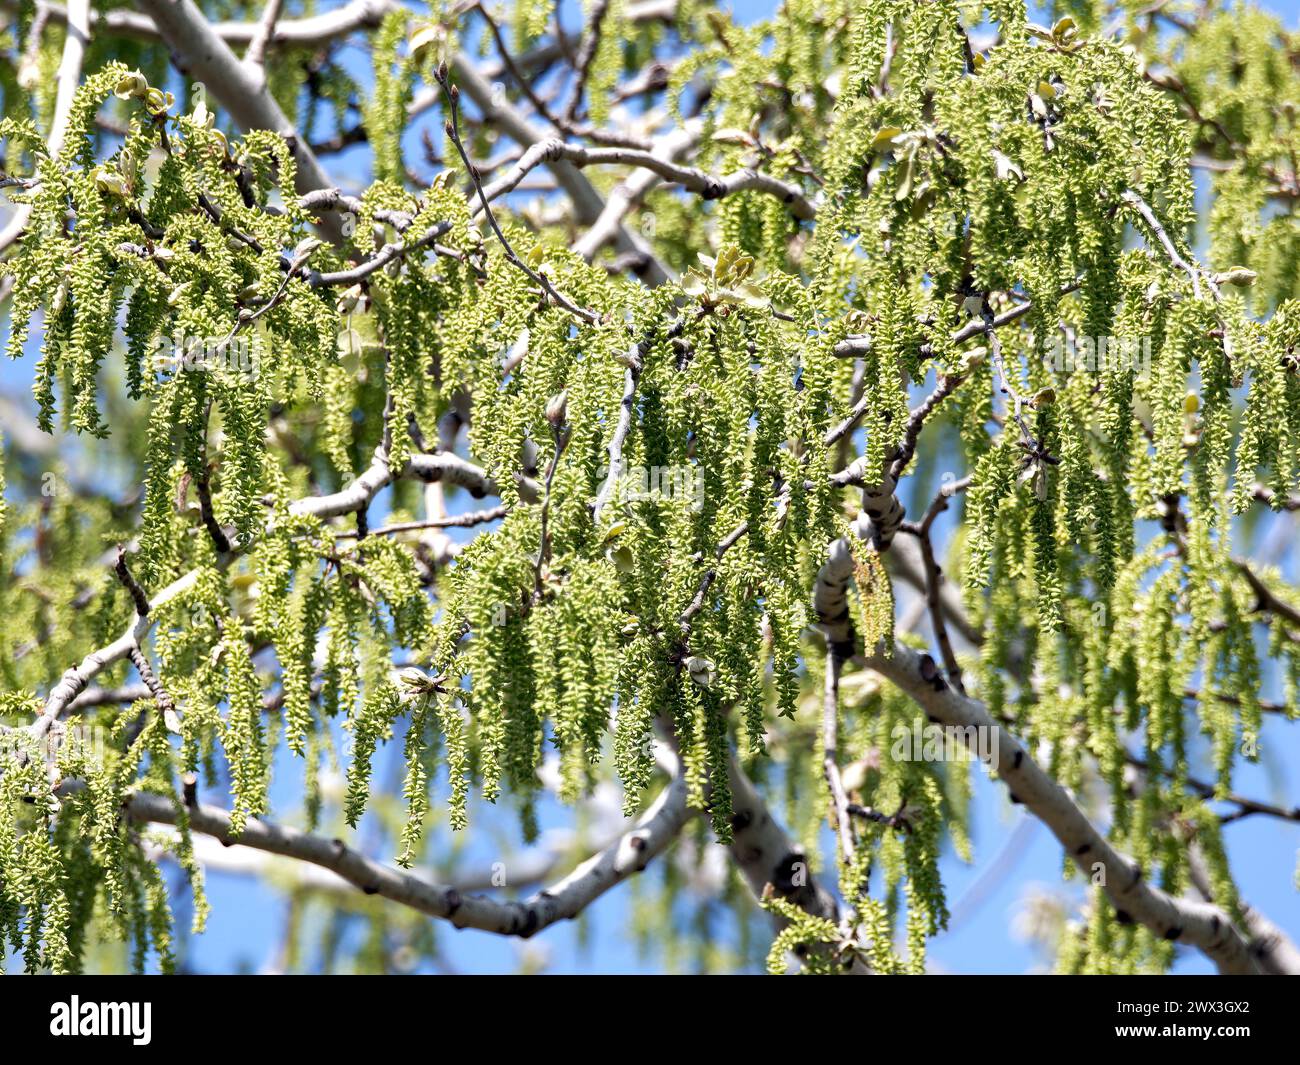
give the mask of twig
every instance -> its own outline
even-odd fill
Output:
[[[1180,253],[1167,232],[1151,208],[1136,191],[1129,189],[1123,192],[1121,198],[1135,210],[1146,223],[1164,250],[1173,265],[1187,273],[1192,283],[1195,296],[1199,299],[1201,295],[1200,279],[1201,271],[1186,260]]]
[[[1276,505],[1276,508],[1288,511],[1295,511],[1300,510],[1300,496],[1294,495],[1288,495],[1278,502],[1274,491],[1262,484],[1255,484],[1252,493],[1253,498],[1270,506]]]
[[[1012,415],[1019,429],[1024,443],[1033,455],[1039,452],[1039,444],[1029,427],[1023,413],[1025,400],[1011,382],[1006,367],[1001,342],[996,332],[996,320],[988,301],[987,294],[981,297],[981,313],[989,339],[990,358],[997,372],[1000,391],[1012,401]]]
[[[445,125],[446,131],[462,159],[489,224],[502,246],[508,261],[524,273],[558,304],[571,313],[594,325],[600,321],[600,316],[590,309],[577,306],[557,290],[550,280],[530,267],[517,255],[502,231],[492,211],[477,170],[472,163],[461,139],[459,128],[459,89],[447,80],[447,68],[443,65],[438,68],[436,77],[448,100],[449,117]]]
[[[207,469],[205,464],[202,472],[195,480],[195,487],[203,523],[218,553],[225,554],[230,551],[230,542],[216,518],[213,510]]]
[[[427,482],[439,480],[461,486],[477,497],[496,493],[496,486],[484,471],[452,454],[413,455],[405,468],[394,474],[384,453],[379,453],[365,472],[339,491],[328,495],[303,497],[291,504],[289,510],[294,516],[312,516],[323,520],[355,512],[398,476],[411,476]],[[38,742],[71,704],[102,671],[129,656],[131,648],[140,644],[147,634],[159,609],[189,592],[199,580],[202,570],[194,569],[160,590],[150,601],[131,593],[138,615],[116,640],[91,652],[78,664],[68,669],[48,694],[41,712],[28,731]],[[242,551],[252,544],[238,545]]]
[[[683,642],[688,639],[693,626],[694,619],[702,610],[705,604],[708,592],[717,576],[716,566],[711,566],[702,576],[695,595],[687,606],[679,616],[678,623]],[[717,545],[714,552],[714,560],[719,560],[741,539],[749,532],[749,522],[742,522]]]
[[[127,655],[135,667],[146,689],[164,715],[164,719],[170,727],[179,716],[173,699],[165,689],[140,647],[136,645]]]
[[[138,618],[146,618],[150,612],[150,600],[138,582],[131,573],[127,564],[125,550],[119,545],[114,571],[119,580],[127,590],[133,602]]]
[[[907,808],[905,800],[900,803],[899,809],[892,815],[884,814],[874,808],[851,802],[847,804],[846,809],[847,813],[854,817],[880,824],[887,828],[908,831],[911,825],[906,816]]]
[[[538,129],[508,101],[496,97],[490,83],[468,58],[458,51],[452,55],[451,61],[457,82],[482,113],[485,121],[491,121],[504,134],[525,148],[546,139],[546,133]],[[557,160],[548,167],[572,203],[574,216],[579,225],[592,225],[603,215],[606,205],[605,200],[578,168],[564,160]],[[672,275],[654,254],[647,242],[621,224],[613,226],[610,236],[618,253],[634,252],[641,256],[641,265],[636,273],[647,285],[656,286],[669,280]]]
[[[443,221],[434,224],[416,239],[385,244],[378,252],[354,267],[340,271],[324,273],[311,273],[306,280],[313,287],[347,287],[362,281],[389,263],[423,247],[433,247],[437,252],[436,239],[451,230],[451,223]]]
[[[1257,598],[1257,610],[1273,614],[1296,626],[1300,626],[1300,610],[1276,596],[1258,576],[1254,571],[1247,560],[1240,558],[1234,558],[1233,563],[1246,580]]]
[[[889,468],[889,476],[896,481],[900,479],[914,455],[921,431],[926,420],[942,402],[952,394],[965,380],[965,376],[960,374],[945,374],[940,371],[935,389],[915,408],[911,410],[901,439]]]
[[[869,353],[871,349],[871,337],[864,335],[847,336],[834,347],[833,354],[838,357],[845,358],[858,357]],[[950,344],[959,345],[974,337],[989,332],[990,326],[982,315],[972,319],[952,334],[949,339]],[[1026,300],[995,316],[992,323],[992,328],[999,328],[1023,317],[1033,309],[1033,302]],[[1081,288],[1081,278],[1062,286],[1058,294],[1063,297]],[[920,353],[927,358],[932,352],[928,345],[923,345]]]
[[[274,38],[276,25],[282,10],[283,0],[268,0],[258,24],[256,32],[249,44],[244,57],[245,63],[260,68],[264,67],[268,48]]]
[[[589,72],[600,45],[603,22],[608,11],[609,0],[595,0],[587,16],[588,24],[581,41],[575,63],[575,75],[568,103],[564,110],[565,121],[572,122],[576,119],[585,93]]]
[[[1227,824],[1254,815],[1263,815],[1286,821],[1300,822],[1300,807],[1287,808],[1259,801],[1233,793],[1220,795],[1215,787],[1207,782],[1185,776],[1183,782],[1203,799],[1221,801],[1239,807],[1235,812],[1219,816],[1220,824]],[[1148,774],[1154,774],[1158,771],[1147,761],[1136,755],[1125,752],[1125,759],[1128,764]],[[1168,776],[1170,771],[1162,770],[1159,775]]]
[[[573,243],[572,249],[589,262],[609,242],[615,240],[629,211],[643,200],[645,196],[661,179],[653,170],[639,169],[612,189],[605,204],[586,232]],[[657,157],[673,161],[697,144],[701,135],[700,124],[694,121],[665,135],[651,150]],[[621,255],[642,255],[641,249],[633,248],[619,252]],[[644,259],[641,264],[642,268],[649,265]]]
[[[452,516],[388,524],[369,530],[368,535],[374,536],[391,535],[406,532],[434,529],[471,527],[503,518],[509,513],[509,506],[503,505]],[[342,530],[335,534],[336,539],[351,539],[359,537],[356,531]]]
[[[907,523],[902,528],[916,537],[920,546],[925,577],[925,594],[932,627],[949,682],[960,693],[965,694],[962,672],[948,632],[941,594],[943,575],[935,554],[930,530],[936,517],[948,508],[948,502],[952,495],[967,488],[973,479],[969,476],[958,481],[945,484],[936,495],[923,520],[919,525]]]
[[[852,825],[847,794],[844,788],[838,760],[839,680],[841,661],[837,654],[827,653],[823,697],[823,770],[830,791],[841,862],[847,866],[856,856],[857,844]]]
[[[631,346],[625,357],[626,365],[619,417],[607,451],[609,460],[607,476],[591,506],[593,523],[599,524],[600,517],[623,473],[623,451],[633,423],[636,392],[646,352],[653,338],[653,329],[640,341]],[[685,325],[685,319],[680,317],[667,329],[667,337],[671,340],[680,335]]]
[[[269,91],[263,71],[240,60],[191,0],[136,0],[138,5],[193,78],[201,80],[241,129],[266,129],[282,134],[296,162],[295,186],[300,195],[334,186],[304,139],[299,135]],[[322,222],[322,229],[333,242],[341,245],[345,240],[340,219],[328,215]]]
[[[1240,697],[1234,694],[1226,692],[1205,692],[1189,687],[1184,690],[1184,699],[1196,702],[1202,702],[1210,698],[1235,706],[1240,704]],[[1284,703],[1266,700],[1257,700],[1256,704],[1263,712],[1279,714],[1290,717],[1293,711]]]
[[[544,586],[545,568],[551,557],[551,544],[549,522],[553,483],[559,463],[569,439],[569,435],[560,416],[553,423],[554,452],[544,478],[544,491],[540,513],[539,551],[535,572],[535,602],[540,602],[544,595]]]

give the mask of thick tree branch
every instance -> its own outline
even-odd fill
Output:
[[[587,24],[574,62],[575,74],[570,93],[569,100],[564,112],[566,120],[571,122],[577,118],[586,90],[588,77],[600,43],[603,23],[609,7],[609,0],[594,0],[587,16]]]
[[[972,728],[991,730],[997,761],[991,763],[1015,800],[1045,823],[1082,871],[1089,876],[1104,875],[1103,888],[1124,919],[1136,920],[1163,938],[1197,946],[1216,963],[1221,972],[1237,974],[1259,972],[1245,939],[1221,910],[1210,905],[1172,897],[1148,882],[1134,861],[1116,850],[1094,827],[1062,786],[1046,774],[1007,730],[992,720],[983,704],[932,678],[937,676],[932,667],[927,681],[921,655],[900,643],[887,655],[878,647],[864,657],[863,664],[889,679],[916,701],[933,721],[958,728],[974,752],[979,747],[965,730]]]
[[[767,885],[811,915],[838,921],[839,909],[834,898],[812,874],[810,862],[803,848],[792,841],[767,808],[766,804],[733,756],[729,765],[729,785],[732,802],[732,841],[729,848],[733,858],[756,898],[762,898]]]
[[[242,62],[210,24],[191,0],[137,0],[137,6],[150,18],[184,70],[199,80],[229,113],[237,125],[246,130],[263,129],[279,133],[287,142],[296,162],[296,189],[302,194],[334,187],[310,147],[297,133],[269,92],[260,66]],[[325,215],[321,223],[322,228],[337,244],[344,241],[343,227],[338,216]]]
[[[62,149],[74,97],[79,84],[85,52],[90,38],[90,0],[71,0],[66,12],[66,31],[62,56],[57,77],[57,90],[53,117],[46,145],[49,161],[54,164]],[[31,214],[32,205],[25,203],[17,206],[12,217],[0,233],[0,252],[8,247],[24,233]]]
[[[690,815],[686,802],[686,782],[679,772],[669,783],[650,807],[612,843],[552,885],[522,901],[502,901],[480,895],[464,894],[457,888],[433,884],[405,871],[371,860],[342,842],[259,819],[250,820],[239,834],[232,833],[229,812],[216,807],[196,804],[186,810],[191,830],[215,838],[228,846],[237,845],[288,857],[327,869],[368,895],[377,895],[463,928],[474,928],[503,935],[527,938],[560,921],[574,918],[612,887],[642,870],[674,841]],[[175,798],[137,791],[127,801],[125,811],[133,820],[177,826],[181,814]],[[84,785],[72,779],[59,785],[56,793],[64,798],[77,794]]]

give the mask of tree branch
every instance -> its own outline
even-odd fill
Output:
[[[993,721],[983,704],[939,683],[924,678],[922,655],[897,642],[888,656],[876,647],[862,661],[910,695],[935,722],[957,727],[974,752],[979,749],[965,729],[989,729],[996,740],[996,761],[990,761],[1016,801],[1045,823],[1082,871],[1090,877],[1099,871],[1105,878],[1103,888],[1121,914],[1144,925],[1158,936],[1198,947],[1218,965],[1220,972],[1237,974],[1259,972],[1243,937],[1218,907],[1175,898],[1148,883],[1135,862],[1117,851],[1088,820],[1064,788],[1043,771],[1009,732]]]
[[[1300,950],[1281,928],[1260,911],[1241,901],[1239,905],[1250,937],[1250,951],[1266,974],[1273,975],[1300,975]],[[1193,845],[1189,850],[1189,874],[1193,885],[1207,902],[1215,902],[1210,878],[1200,848]]]
[[[304,48],[320,48],[359,29],[377,27],[385,15],[400,6],[393,0],[351,0],[345,4],[329,12],[297,19],[279,21],[274,33],[275,41]],[[116,9],[92,13],[91,26],[96,33],[152,41],[164,39],[163,31],[148,13]],[[260,23],[240,21],[222,21],[211,24],[212,32],[222,41],[235,46],[248,46],[259,32]],[[53,21],[62,22],[67,20],[69,10],[58,3],[45,4]],[[0,8],[16,9],[18,4],[5,0]]]
[[[229,46],[207,21],[192,0],[136,0],[137,6],[150,18],[184,70],[201,81],[243,130],[266,129],[280,134],[286,141],[296,161],[296,189],[301,194],[334,187],[310,147],[297,133],[269,92],[260,67],[240,61]],[[344,243],[341,219],[328,214],[321,222],[322,229],[335,243]]]
[[[474,928],[499,934],[527,938],[559,921],[574,918],[609,889],[644,868],[674,841],[690,815],[686,802],[686,783],[679,771],[654,802],[619,838],[555,883],[522,901],[502,901],[479,895],[464,895],[457,888],[433,884],[402,870],[370,860],[338,839],[330,839],[259,819],[249,820],[239,835],[232,832],[229,813],[217,807],[195,804],[186,811],[191,830],[217,839],[227,846],[237,845],[288,857],[327,869],[368,895],[377,895],[453,924],[456,928]],[[127,801],[124,811],[136,821],[177,826],[182,814],[174,797],[136,791]],[[70,797],[85,789],[81,781],[68,780],[55,789],[59,797]]]
[[[66,31],[62,56],[57,76],[57,90],[53,117],[46,147],[50,163],[54,163],[61,153],[75,93],[79,85],[85,52],[90,38],[90,0],[72,0],[65,12]],[[24,233],[33,208],[29,202],[18,205],[9,222],[0,233],[0,251],[10,246]]]
[[[546,135],[535,127],[506,100],[496,98],[489,83],[469,58],[457,50],[452,57],[451,64],[457,83],[483,115],[485,121],[495,123],[505,135],[526,148],[546,139]],[[581,172],[569,162],[561,159],[550,162],[549,167],[557,182],[572,202],[576,219],[581,225],[591,225],[600,217],[605,205],[601,196]],[[645,265],[639,275],[650,285],[657,285],[669,280],[670,276],[645,243],[619,226],[613,237],[617,251],[635,253]]]
[[[587,147],[570,144],[558,138],[548,138],[532,145],[509,172],[485,188],[486,199],[492,200],[513,190],[531,170],[544,163],[564,160],[579,168],[592,165],[627,165],[649,170],[665,181],[700,195],[704,200],[715,200],[743,191],[757,191],[775,196],[788,206],[792,214],[801,221],[816,218],[816,208],[797,186],[747,167],[720,178],[694,167],[682,166],[655,152],[621,147]]]
[[[264,68],[267,50],[273,40],[283,4],[283,0],[267,0],[262,16],[244,57],[245,63]]]

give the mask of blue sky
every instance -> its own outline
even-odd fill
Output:
[[[1078,901],[1081,890],[1061,881],[1061,849],[1048,831],[1006,800],[1005,789],[978,773],[972,830],[977,862],[969,867],[947,854],[942,867],[955,925],[932,942],[930,956],[933,966],[946,971],[1008,973],[1027,971],[1045,960],[1012,929],[1028,891],[1040,891]],[[473,931],[456,932],[443,924],[435,928],[449,964],[458,972],[497,972],[518,967],[522,954],[545,954],[553,972],[654,971],[658,965],[639,958],[627,929],[630,912],[627,884],[592,905],[583,923],[554,926],[529,945]],[[213,872],[209,884],[212,912],[207,933],[191,942],[188,960],[199,971],[259,970],[270,964],[278,948],[286,911],[280,895],[248,877]],[[1300,912],[1294,883],[1300,826],[1254,816],[1227,829],[1228,850],[1245,897],[1295,936],[1300,938]],[[1243,794],[1291,805],[1300,804],[1300,724],[1270,719],[1264,728],[1261,765],[1240,768],[1234,786]],[[462,862],[483,869],[506,850],[515,819],[508,808],[497,811],[476,802],[471,813],[471,831],[489,829],[481,836],[474,836]],[[27,402],[33,364],[30,357],[16,363],[0,363],[0,391]],[[300,767],[283,758],[272,799],[282,812],[294,811]],[[774,5],[768,0],[737,0],[729,7],[742,22],[768,14]],[[342,182],[364,180],[364,153],[351,153],[335,173]],[[1209,972],[1207,960],[1195,952],[1181,952],[1175,972]],[[570,813],[551,804],[541,810],[543,828],[562,827],[571,821]],[[1282,0],[1270,6],[1294,26],[1300,13],[1300,0]],[[1280,523],[1275,535],[1296,537],[1292,516],[1266,519]],[[718,935],[728,938],[734,930],[724,923]],[[392,746],[381,757],[390,759],[401,754]],[[360,840],[374,827],[363,823]]]

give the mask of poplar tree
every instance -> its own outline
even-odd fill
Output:
[[[368,930],[349,967],[390,970],[438,958],[443,926],[530,938],[615,890],[629,893],[629,933],[666,966],[918,974],[952,912],[940,856],[973,859],[968,810],[980,775],[1052,833],[1077,901],[1042,933],[1059,972],[1163,972],[1180,952],[1201,952],[1222,972],[1300,973],[1297,947],[1240,892],[1227,856],[1233,825],[1250,816],[1300,822],[1300,810],[1240,793],[1233,776],[1300,718],[1300,591],[1285,579],[1288,515],[1300,508],[1299,38],[1258,8],[1212,0],[1066,0],[1028,11],[1021,0],[784,0],[769,18],[744,24],[701,0],[588,0],[580,13],[551,1],[303,4],[236,0],[0,0],[0,182],[10,207],[0,240],[8,355],[32,386],[35,422],[6,413],[0,541],[0,951],[17,970],[175,969],[208,915],[203,871],[241,860],[290,901],[282,964],[334,957],[350,922]],[[524,855],[486,876],[457,863],[464,842],[503,826]],[[563,848],[536,843],[558,802],[575,829]]]

